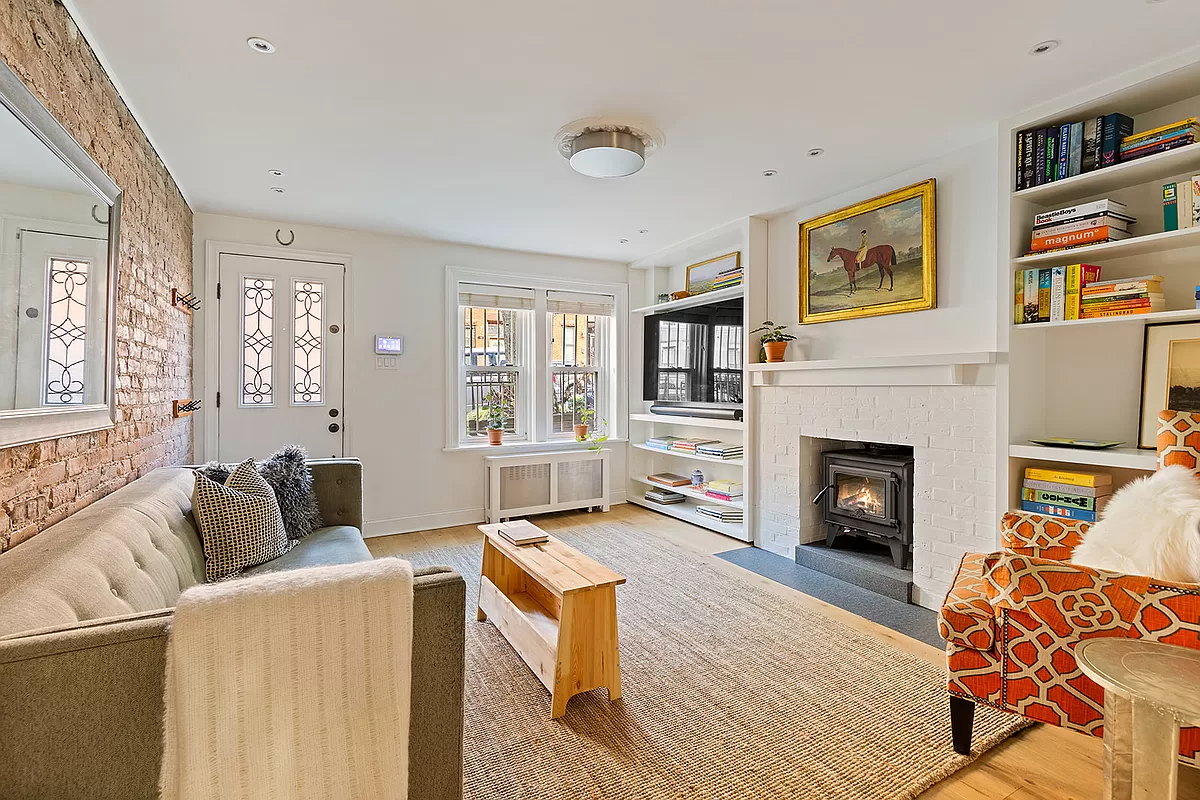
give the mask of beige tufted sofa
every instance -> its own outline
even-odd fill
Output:
[[[187,468],[162,468],[149,473],[0,557],[0,798],[152,798],[157,796],[166,641],[175,602],[182,590],[203,580],[203,551],[190,511],[193,476]],[[414,607],[409,797],[427,800],[461,799],[465,585],[462,577],[445,567],[417,570]],[[318,501],[326,526],[305,538],[287,554],[252,571],[264,571],[353,562],[372,558],[362,539],[362,465],[355,459],[311,461]]]

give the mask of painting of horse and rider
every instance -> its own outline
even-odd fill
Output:
[[[919,183],[800,224],[800,322],[804,324],[936,308],[936,283],[935,178]]]

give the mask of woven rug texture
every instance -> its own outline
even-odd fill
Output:
[[[442,547],[407,556],[416,566],[447,564],[461,573],[467,581],[465,795],[470,800],[710,799],[715,800],[883,800],[912,797],[971,762],[952,751],[943,669],[810,609],[786,594],[753,584],[717,560],[620,523],[587,525],[553,535],[628,578],[617,591],[623,699],[611,703],[603,689],[573,697],[563,718],[550,720],[550,695],[491,623],[474,621],[482,544]],[[974,746],[981,753],[1027,725],[1022,719],[981,706],[976,711]]]

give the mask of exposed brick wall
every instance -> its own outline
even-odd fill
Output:
[[[761,546],[791,558],[797,544],[823,538],[824,534],[810,501],[823,484],[819,453],[853,441],[911,445],[914,449],[914,582],[922,605],[939,606],[964,553],[997,550],[995,386],[771,386],[756,391],[760,425],[758,501]]]
[[[171,287],[190,290],[192,271],[192,213],[173,180],[62,5],[51,0],[0,0],[0,56],[124,192],[118,270],[117,386],[118,422],[114,429],[0,450],[0,551],[10,548],[157,466],[190,462],[192,447],[191,420],[172,420],[171,399],[191,396],[191,318],[170,307]]]

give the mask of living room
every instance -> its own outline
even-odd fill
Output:
[[[1200,363],[1189,326],[1200,325],[1200,50],[1193,41],[1200,9],[1183,0],[962,7],[947,0],[820,7],[670,2],[597,8],[290,3],[153,5],[127,0],[13,0],[0,18],[0,618],[0,797],[824,798],[1200,798],[1200,482]]]

